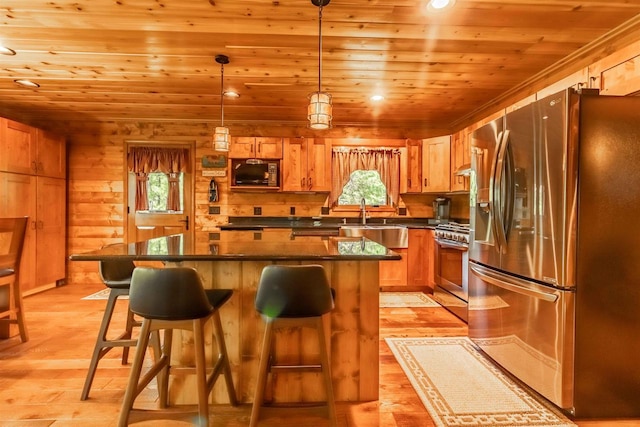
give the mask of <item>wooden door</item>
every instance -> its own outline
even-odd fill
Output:
[[[407,269],[407,286],[413,286],[430,287],[430,292],[433,292],[433,288],[429,286],[429,282],[428,278],[429,272],[428,255],[428,234],[430,230],[424,229],[409,229],[408,234]]]
[[[36,287],[36,214],[37,210],[36,197],[36,176],[2,172],[0,172],[0,216],[7,217],[12,217],[29,216],[29,222],[26,232],[22,258],[21,262],[20,283],[20,288],[23,293]]]
[[[0,117],[0,170],[4,171],[28,174],[35,174],[37,165],[36,134],[36,129],[26,125],[6,119]]]
[[[264,137],[255,138],[255,157],[262,159],[282,159],[283,155],[283,143],[282,138]]]
[[[313,191],[331,191],[332,169],[332,147],[331,142],[323,138],[309,138],[306,143],[307,145],[308,188]]]
[[[407,156],[406,161],[407,165],[406,168],[407,172],[406,183],[406,193],[418,193],[422,191],[422,141],[418,140],[407,140]]]
[[[422,192],[446,192],[450,191],[450,136],[444,136],[423,140],[422,155],[422,177],[423,181]]]
[[[401,248],[391,249],[399,254],[403,257],[399,260],[379,261],[379,287],[388,286],[407,286],[407,249]]]
[[[307,148],[307,141],[303,138],[285,138],[284,143],[284,147],[283,160],[281,169],[282,173],[282,191],[302,191],[307,190]]]
[[[127,232],[126,241],[130,243],[173,234],[187,233],[192,234],[194,227],[194,217],[193,175],[190,171],[194,169],[193,151],[194,147],[190,144],[183,144],[179,148],[186,148],[190,150],[188,171],[184,173],[183,182],[183,211],[135,211],[135,202],[136,180],[132,172],[126,172],[128,176],[127,185]],[[179,145],[171,145],[172,149]]]
[[[229,149],[229,158],[233,159],[234,158],[244,159],[249,158],[255,158],[254,146],[255,147],[255,137],[232,137]]]
[[[36,287],[49,286],[66,277],[66,218],[65,214],[66,204],[66,181],[62,179],[46,177],[37,177],[37,210],[36,233]]]
[[[37,150],[38,164],[37,175],[59,178],[66,178],[66,142],[64,137],[48,132],[41,130],[37,130]]]

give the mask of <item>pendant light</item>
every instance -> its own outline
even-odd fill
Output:
[[[221,83],[220,98],[221,118],[221,122],[220,126],[215,128],[214,139],[213,137],[214,149],[217,151],[228,151],[230,138],[229,129],[224,126],[224,77],[224,65],[229,63],[229,58],[225,55],[216,55],[215,61],[221,65]]]
[[[319,32],[318,55],[318,91],[309,95],[310,102],[308,108],[308,112],[309,128],[322,130],[331,128],[332,116],[332,98],[330,94],[322,91],[322,86],[321,82],[322,74],[322,13],[323,7],[329,4],[331,0],[311,0],[312,3],[319,8]]]

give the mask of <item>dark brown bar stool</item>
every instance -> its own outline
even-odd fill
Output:
[[[231,298],[233,291],[224,289],[204,290],[196,270],[192,268],[173,268],[159,269],[138,267],[134,271],[131,283],[129,301],[132,312],[143,318],[142,325],[129,379],[121,409],[118,425],[122,427],[128,425],[131,412],[136,411],[140,416],[134,421],[141,421],[160,416],[164,417],[168,414],[153,414],[154,411],[134,410],[134,400],[155,376],[158,380],[159,402],[161,409],[168,406],[168,386],[170,371],[182,367],[171,366],[171,352],[173,329],[193,331],[194,341],[195,367],[198,391],[198,414],[197,425],[208,426],[208,399],[214,385],[220,374],[224,376],[230,403],[235,406],[237,402],[218,309]],[[164,329],[164,337],[161,353],[156,357],[153,365],[144,376],[140,378],[146,350],[151,334]],[[213,331],[218,351],[212,372],[208,376],[205,357],[205,346],[204,325],[209,319],[213,319]]]
[[[112,259],[99,262],[99,270],[102,281],[110,291],[89,367],[82,392],[81,400],[87,400],[99,361],[112,349],[116,347],[123,347],[122,364],[127,364],[128,359],[129,347],[134,347],[137,343],[137,339],[131,339],[133,326],[140,326],[140,322],[135,322],[133,313],[127,306],[127,316],[125,330],[114,339],[107,339],[107,335],[118,297],[129,295],[131,278],[136,265],[132,261]]]
[[[1,247],[8,249],[0,251],[0,288],[7,287],[7,300],[0,303],[0,322],[18,325],[20,336],[23,343],[28,341],[28,334],[24,317],[24,311],[19,281],[20,277],[20,268],[28,218],[29,217],[21,217],[17,218],[0,218],[0,243],[4,242]]]
[[[329,419],[332,426],[336,426],[336,414],[331,374],[331,368],[322,316],[333,309],[333,291],[330,286],[323,267],[319,265],[271,265],[264,268],[261,275],[255,301],[255,308],[262,316],[265,323],[265,329],[258,372],[258,376],[251,414],[250,427],[258,426],[261,407],[264,403],[264,391],[268,375],[272,370],[287,369],[294,371],[322,370],[325,386]],[[320,355],[320,365],[288,366],[273,365],[272,352],[274,337],[274,331],[280,328],[306,326],[315,328],[318,332]]]

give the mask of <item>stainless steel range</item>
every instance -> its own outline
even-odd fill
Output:
[[[446,224],[439,224],[435,230],[435,274],[436,286],[434,290],[434,297],[441,305],[466,322],[468,318],[468,255],[469,233],[469,224],[463,224],[451,222]]]

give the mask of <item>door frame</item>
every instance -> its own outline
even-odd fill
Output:
[[[130,195],[130,189],[135,187],[135,182],[131,184],[130,175],[128,168],[127,156],[130,147],[139,147],[144,146],[149,147],[172,148],[184,148],[189,150],[188,163],[189,161],[189,168],[184,177],[184,186],[190,188],[184,188],[183,213],[188,216],[188,237],[193,237],[194,233],[195,199],[195,141],[180,141],[174,140],[160,141],[138,140],[125,140],[123,153],[124,161],[124,188],[123,190],[125,214],[124,228],[124,242],[131,243],[128,237],[136,235],[135,230],[135,191]]]

